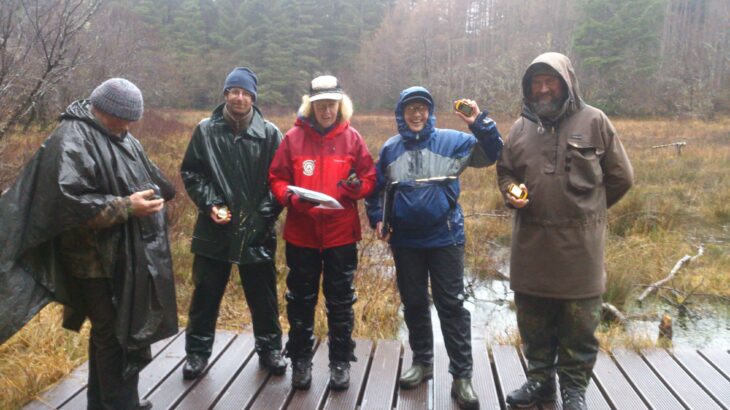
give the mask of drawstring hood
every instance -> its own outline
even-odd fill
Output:
[[[534,59],[526,70],[522,80],[523,98],[522,116],[531,121],[537,124],[537,130],[539,134],[544,134],[547,127],[555,127],[564,117],[568,116],[582,108],[584,104],[580,94],[580,89],[576,75],[571,63],[567,56],[554,52],[549,52],[541,55]],[[566,89],[566,98],[560,110],[554,115],[548,118],[538,116],[531,108],[530,102],[531,92],[531,82],[533,74],[543,66],[547,66],[557,72],[562,82]]]
[[[429,91],[423,87],[415,86],[406,89],[402,91],[395,109],[395,117],[399,134],[407,140],[420,141],[430,136],[435,130],[435,122],[434,105],[433,98]],[[429,116],[424,125],[423,129],[416,133],[410,129],[404,117],[404,108],[406,104],[414,99],[423,100],[429,107]]]

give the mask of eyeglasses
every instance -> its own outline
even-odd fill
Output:
[[[227,89],[227,94],[235,97],[244,96],[253,96],[249,92],[243,89],[239,88],[232,88],[228,90]]]
[[[418,113],[424,115],[428,114],[429,108],[427,105],[421,104],[409,104],[411,105],[407,105],[404,109],[405,114],[414,114]]]

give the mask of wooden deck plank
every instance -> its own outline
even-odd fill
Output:
[[[322,339],[312,361],[312,382],[309,390],[294,390],[292,393],[291,401],[287,408],[293,410],[302,410],[319,409],[323,404],[326,398],[328,392],[329,374],[329,355],[328,342]]]
[[[517,350],[514,346],[508,345],[492,345],[492,356],[494,360],[496,368],[496,374],[500,387],[501,397],[505,398],[510,392],[521,387],[526,380],[526,375],[524,370]],[[534,406],[529,409],[538,409]]]
[[[712,397],[719,402],[724,409],[730,408],[730,383],[727,379],[723,378],[721,374],[693,349],[675,349],[673,353],[674,357],[679,363]]]
[[[59,408],[80,393],[86,394],[85,389],[88,379],[88,360],[75,369],[68,375],[53,387],[45,392],[37,399],[25,406],[23,410],[50,409]],[[151,347],[151,352],[153,359],[163,350],[177,337],[183,332],[178,332],[177,334],[152,344]]]
[[[726,349],[704,349],[700,350],[700,354],[706,358],[726,379],[730,380],[730,355]]]
[[[430,382],[425,382],[413,389],[400,389],[399,387],[396,407],[399,410],[422,410],[429,409],[429,397],[430,399],[429,386]],[[399,377],[412,366],[413,353],[408,344],[406,342],[403,346],[404,351],[401,363],[401,368],[399,373]]]
[[[596,382],[594,378],[591,378],[588,388],[587,388],[585,397],[587,406],[589,409],[596,410],[611,410],[611,406],[603,395],[598,387]]]
[[[653,369],[675,393],[678,398],[687,408],[701,410],[720,409],[720,406],[694,381],[664,349],[651,349],[642,352],[642,354]]]
[[[180,368],[173,372],[149,394],[146,397],[153,405],[157,409],[169,409],[174,407],[193,387],[200,380],[206,375],[209,370],[215,367],[217,361],[221,354],[226,350],[228,346],[235,338],[236,334],[232,332],[217,332],[214,341],[212,349],[212,354],[206,367],[200,377],[194,380],[185,380],[182,376],[182,372]]]
[[[223,409],[390,409],[394,405],[399,409],[456,409],[456,402],[450,396],[451,376],[448,372],[448,357],[443,343],[435,343],[434,380],[411,390],[400,390],[397,385],[398,376],[411,365],[412,352],[395,340],[357,340],[356,354],[358,361],[351,364],[351,388],[341,392],[331,391],[327,386],[329,377],[327,341],[315,347],[312,387],[307,391],[292,391],[291,386],[291,366],[287,366],[286,376],[270,376],[267,370],[260,367],[255,357],[253,336],[249,333],[241,334],[219,332],[207,372],[196,381],[184,381],[178,373],[185,356],[182,332],[153,346],[154,360],[140,373],[139,396],[149,398],[157,408],[196,409],[218,408]],[[678,350],[652,349],[639,354],[623,349],[616,349],[613,360],[607,353],[600,352],[586,396],[588,407],[594,410],[621,409],[730,409],[730,355],[726,349]],[[512,346],[491,345],[492,357],[491,364],[487,345],[473,345],[474,369],[472,382],[480,400],[480,409],[504,409],[502,400],[510,391],[520,387],[526,378],[520,350]],[[86,407],[86,381],[88,364],[84,364],[35,401],[26,405],[24,409],[46,409],[53,408],[74,409]],[[544,410],[559,409],[562,403],[558,401],[539,406]]]
[[[344,391],[330,391],[323,409],[341,410],[352,409],[357,409],[358,400],[366,385],[366,379],[370,365],[373,349],[373,341],[365,339],[357,339],[356,344],[355,355],[358,360],[351,363],[350,376],[350,387]]]
[[[252,356],[254,352],[255,342],[252,333],[239,334],[218,359],[215,365],[211,367],[207,373],[200,378],[198,382],[188,394],[183,399],[176,408],[183,410],[197,410],[210,408],[232,380],[234,376],[245,364]]]
[[[650,407],[656,409],[679,409],[683,408],[682,404],[677,400],[671,392],[654,373],[639,355],[635,352],[624,349],[614,350],[614,357],[616,361],[643,398],[648,402]]]
[[[157,373],[161,363],[175,362],[175,367],[181,358],[174,358],[178,355],[180,350],[184,351],[185,338],[178,334],[172,337],[172,343],[167,343],[168,339],[161,341],[161,344],[155,347],[157,354],[149,364],[140,372],[139,377],[138,390],[140,398],[142,398],[164,378],[172,369],[163,370],[161,375]],[[79,409],[83,409],[87,407],[87,401],[86,388],[84,387],[83,391],[76,395],[68,402],[58,408]],[[168,356],[174,359],[168,361]]]
[[[497,391],[487,348],[485,341],[477,339],[472,341],[472,353],[474,365],[472,382],[476,393],[479,398],[480,405],[480,409],[486,410],[491,409],[497,410],[501,408],[499,397]]]
[[[144,397],[172,372],[176,369],[185,358],[185,337],[183,333],[182,335],[178,337],[156,356],[154,360],[140,372],[139,379],[138,389],[140,397]]]
[[[253,403],[256,396],[263,387],[269,378],[281,379],[280,382],[286,381],[290,383],[291,373],[291,364],[288,365],[285,374],[280,376],[272,375],[265,369],[258,365],[258,361],[256,355],[252,354],[247,358],[241,358],[243,365],[243,369],[237,374],[214,407],[216,409],[245,409]]]
[[[605,393],[611,405],[617,409],[648,409],[645,404],[610,356],[606,353],[600,350],[593,372],[595,380]]]
[[[442,340],[434,342],[434,374],[432,386],[433,409],[454,410],[459,409],[455,399],[450,396],[451,386],[453,377],[449,372],[449,360],[445,346]]]
[[[361,409],[392,409],[395,392],[398,370],[401,354],[401,342],[394,340],[379,340],[376,346],[367,383],[361,405]]]
[[[264,410],[283,409],[287,405],[294,390],[291,385],[292,366],[288,366],[285,375],[281,376],[273,376],[269,378],[251,405],[250,409],[260,409]],[[318,348],[324,343],[320,342],[314,345],[314,353],[316,356]]]
[[[74,369],[71,373],[61,380],[52,388],[48,390],[35,400],[23,407],[24,410],[32,410],[55,409],[60,407],[74,398],[78,394],[86,394],[86,387],[88,379],[88,360],[81,365]]]
[[[155,356],[156,357],[164,350],[175,340],[179,337],[184,337],[185,330],[181,330],[174,335],[167,338],[154,343],[150,346],[151,354],[154,360]]]

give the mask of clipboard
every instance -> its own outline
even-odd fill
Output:
[[[332,209],[344,209],[344,207],[334,198],[326,194],[300,187],[288,185],[287,190],[297,195],[303,199],[318,204],[317,208]]]
[[[383,194],[382,213],[382,229],[381,234],[384,236],[391,232],[394,193],[397,185],[398,185],[398,181],[394,181],[387,184]]]

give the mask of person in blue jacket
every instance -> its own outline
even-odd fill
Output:
[[[395,112],[399,134],[392,137],[382,147],[376,168],[377,180],[375,191],[366,201],[369,220],[378,237],[390,243],[395,263],[398,289],[400,293],[413,356],[412,366],[400,377],[399,384],[404,389],[413,388],[433,376],[433,336],[429,306],[428,283],[430,277],[433,296],[450,362],[449,371],[454,378],[451,393],[461,408],[479,408],[479,401],[471,385],[472,367],[470,313],[464,306],[464,217],[458,201],[460,190],[459,176],[467,166],[485,167],[494,163],[500,154],[503,143],[494,121],[472,100],[463,100],[473,109],[470,116],[455,112],[469,127],[473,135],[455,130],[435,128],[434,99],[427,89],[417,86],[402,90]],[[386,215],[385,228],[383,218],[384,210]]]

